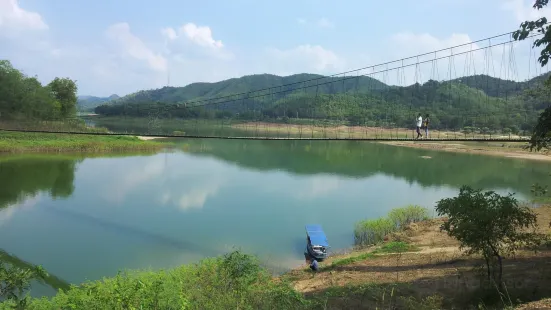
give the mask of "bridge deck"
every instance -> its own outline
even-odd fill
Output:
[[[528,142],[529,138],[470,138],[466,137],[462,138],[433,138],[425,139],[403,138],[348,138],[328,137],[324,138],[298,137],[279,137],[257,136],[219,136],[197,135],[173,135],[153,134],[131,133],[107,133],[89,132],[67,131],[52,131],[30,130],[0,129],[0,131],[37,133],[60,134],[89,135],[104,136],[137,136],[146,137],[169,138],[182,138],[205,139],[223,139],[246,140],[291,140],[320,141],[412,141],[457,142],[461,141],[484,142]]]

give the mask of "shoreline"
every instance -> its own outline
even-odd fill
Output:
[[[459,242],[440,230],[444,218],[437,217],[411,224],[404,231],[388,235],[388,239],[383,243],[363,248],[353,248],[330,256],[319,264],[320,270],[314,274],[305,263],[276,278],[290,283],[297,292],[314,298],[320,297],[329,292],[340,292],[340,296],[345,297],[347,303],[365,305],[364,294],[373,290],[378,293],[393,290],[394,294],[401,295],[407,298],[414,297],[418,300],[438,296],[461,308],[462,298],[476,293],[482,289],[487,289],[478,277],[475,268],[483,263],[482,258],[476,255],[467,255],[459,247]],[[538,277],[539,273],[550,267],[551,251],[548,246],[535,252],[526,249],[518,251],[516,257],[508,257],[504,266],[504,277],[510,281],[516,281],[522,285],[535,286],[551,279]],[[538,233],[550,234],[551,205],[542,205],[533,209],[537,213]],[[551,307],[551,300],[548,293],[541,292],[544,296],[535,299]],[[508,287],[512,294],[522,294],[522,287]],[[345,305],[338,300],[332,300],[331,305]],[[524,301],[526,307],[530,301]],[[374,302],[373,308],[379,306]]]
[[[131,136],[105,136],[83,135],[60,134],[17,132],[0,132],[0,154],[51,153],[115,153],[133,151],[155,151],[160,150],[168,146],[167,144],[154,141],[145,141],[137,137]]]
[[[435,151],[449,152],[469,154],[475,154],[498,157],[517,159],[543,161],[551,161],[551,156],[540,152],[530,152],[522,149],[523,146],[526,146],[526,143],[516,142],[472,142],[468,141],[464,142],[450,142],[450,143],[435,141],[381,141],[377,143],[400,147],[404,147]],[[469,145],[470,142],[476,145]]]

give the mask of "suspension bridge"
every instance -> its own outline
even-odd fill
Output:
[[[537,51],[532,48],[532,42],[539,34],[519,42],[512,39],[512,32],[447,48],[328,76],[306,75],[301,79],[286,77],[274,85],[249,91],[210,97],[203,95],[190,99],[177,97],[178,88],[166,87],[156,90],[139,92],[96,108],[96,114],[56,124],[41,122],[20,122],[2,125],[2,130],[101,135],[135,135],[157,137],[171,137],[278,140],[287,139],[327,140],[416,140],[415,126],[418,115],[430,119],[428,135],[422,130],[423,140],[454,141],[527,141],[540,113],[551,103],[550,96],[541,85],[548,75],[548,68],[539,65]],[[208,93],[208,87],[220,87],[220,83],[204,84],[204,93]],[[246,77],[250,80],[262,75]],[[86,122],[87,126],[82,126],[82,118]]]

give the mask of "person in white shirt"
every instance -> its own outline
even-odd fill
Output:
[[[420,131],[422,124],[422,118],[421,113],[419,113],[417,118],[416,127],[417,136],[416,139],[418,139],[423,136],[422,135]]]

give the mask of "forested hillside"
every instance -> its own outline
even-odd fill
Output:
[[[512,131],[531,130],[535,124],[538,115],[551,101],[538,90],[545,76],[540,76],[525,82],[508,81],[483,75],[472,76],[445,82],[431,80],[423,84],[416,84],[405,87],[390,86],[369,77],[352,78],[348,79],[323,77],[318,75],[304,74],[283,77],[264,74],[250,76],[213,83],[195,83],[181,88],[171,87],[135,93],[95,108],[96,113],[109,116],[123,115],[141,117],[155,115],[159,117],[182,118],[235,118],[247,120],[292,122],[302,119],[335,120],[351,125],[384,126],[411,126],[416,113],[430,113],[433,128],[460,129],[466,127],[488,128],[494,130],[508,128]],[[229,94],[248,93],[240,96],[229,96]],[[274,86],[271,90],[253,91]],[[289,83],[296,84],[283,86]]]
[[[56,78],[46,85],[42,85],[36,77],[28,77],[13,67],[9,61],[5,60],[0,60],[0,120],[56,120],[70,117],[75,115],[76,109],[76,95],[77,87],[74,81],[66,78]]]
[[[161,102],[164,103],[185,103],[189,101],[196,101],[219,97],[229,96],[242,93],[252,92],[250,96],[260,95],[273,96],[277,99],[282,97],[284,91],[291,92],[301,87],[310,86],[307,91],[311,93],[316,91],[316,84],[319,93],[335,93],[342,92],[343,88],[348,91],[366,91],[376,89],[383,89],[387,87],[384,83],[369,77],[363,77],[351,79],[344,81],[339,81],[339,77],[332,78],[314,74],[298,74],[284,77],[268,74],[259,74],[230,79],[214,83],[193,83],[183,87],[165,87],[153,90],[143,90],[123,97],[117,100],[113,100],[108,104],[127,104]],[[255,93],[256,90],[263,90],[265,91]]]
[[[79,96],[77,99],[77,107],[79,111],[93,111],[94,108],[105,103],[109,101],[112,101],[117,99],[121,97],[115,94],[112,95],[108,97],[83,96]]]

